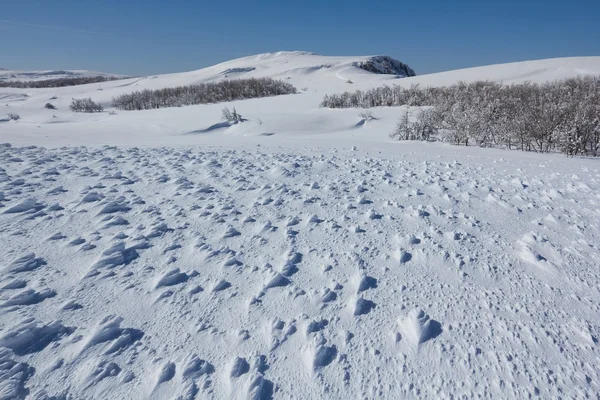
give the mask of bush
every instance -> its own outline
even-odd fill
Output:
[[[372,112],[368,110],[364,110],[360,113],[359,114],[359,118],[360,118],[368,122],[369,121],[376,119],[378,119],[374,117]]]
[[[20,119],[20,115],[15,113],[9,113],[8,116],[9,120],[13,120],[16,121]]]
[[[222,119],[233,124],[241,123],[246,121],[241,115],[237,113],[237,112],[234,106],[233,111],[230,111],[229,108],[225,107],[222,111]]]
[[[178,107],[186,105],[207,104],[239,100],[297,93],[296,88],[291,84],[269,78],[254,78],[250,79],[228,80],[212,83],[207,83],[154,90],[145,90],[119,96],[113,99],[114,107],[121,110],[143,110],[170,107]]]
[[[49,103],[46,103],[44,107],[47,109],[55,110],[56,108],[53,104]]]
[[[562,152],[568,155],[600,156],[600,77],[585,77],[541,84],[530,83],[505,85],[488,82],[459,83],[451,86],[422,88],[415,86],[408,88],[386,86],[366,91],[347,92],[337,95],[324,96],[321,107],[338,108],[392,106],[432,106],[431,111],[417,113],[412,121],[402,114],[398,127],[390,136],[400,139],[428,140],[439,133],[439,138],[455,144],[475,144],[482,147],[497,147],[542,152]]]
[[[85,112],[89,113],[98,112],[103,112],[103,106],[99,104],[94,102],[91,98],[83,99],[75,99],[73,98],[70,106],[70,110],[76,112]]]

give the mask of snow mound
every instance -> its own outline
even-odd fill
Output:
[[[440,323],[431,319],[424,311],[416,309],[410,312],[405,318],[400,320],[398,324],[399,324],[400,329],[404,336],[412,345],[417,347],[431,339],[432,339],[438,336],[442,333],[442,328]]]
[[[27,364],[22,362],[18,362],[13,359],[14,356],[10,349],[4,348],[0,348],[0,399],[10,399],[25,398],[29,393],[29,389],[26,388],[25,385],[29,378],[35,373],[35,369]]]
[[[71,334],[75,329],[70,327],[66,327],[59,321],[55,321],[48,324],[43,324],[31,317],[21,321],[12,328],[7,331],[4,335],[0,337],[0,349],[5,348],[11,349],[16,355],[25,355],[39,352],[46,348],[49,344],[58,340],[63,336]]]
[[[336,359],[338,352],[336,345],[328,346],[327,341],[322,335],[317,335],[310,343],[304,353],[304,362],[306,367],[310,373],[317,372],[331,364]]]
[[[45,260],[41,258],[35,256],[35,253],[31,252],[26,254],[23,256],[16,259],[9,264],[5,271],[12,273],[16,273],[32,271],[46,264]]]

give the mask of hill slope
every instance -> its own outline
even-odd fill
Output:
[[[305,134],[314,139],[336,140],[341,136],[369,142],[386,142],[398,116],[398,109],[379,109],[374,111],[378,120],[356,129],[358,111],[354,110],[325,110],[317,108],[324,95],[387,85],[447,85],[462,81],[487,80],[510,83],[529,81],[536,82],[592,74],[600,74],[600,57],[552,59],[495,65],[398,79],[398,75],[375,74],[356,67],[373,57],[331,57],[302,52],[277,52],[246,57],[191,72],[142,77],[71,87],[44,89],[20,89],[4,88],[0,90],[0,101],[5,104],[4,111],[18,113],[21,117],[20,122],[2,125],[4,138],[15,143],[38,143],[46,137],[54,144],[93,143],[136,144],[140,142],[159,144],[219,143],[230,141],[226,137],[232,135],[238,136],[238,140],[265,141],[263,134],[269,134],[269,143],[277,142],[280,137],[285,141],[304,140]],[[113,96],[145,89],[157,89],[198,83],[250,77],[270,77],[287,81],[299,88],[300,94],[221,104],[192,106],[175,109],[163,109],[150,112],[120,112],[116,115],[100,114],[85,115],[68,112],[68,107],[72,98],[90,97],[110,111]],[[250,123],[226,129],[211,131],[206,130],[220,121],[221,109],[226,105],[235,106]],[[57,110],[44,110],[47,101],[56,106]],[[185,133],[202,131],[203,135],[190,135]]]
[[[287,123],[282,116],[294,117],[295,113],[304,113],[315,108],[324,94],[332,90],[339,91],[354,87],[346,81],[353,80],[374,84],[391,80],[398,81],[402,74],[388,75],[374,74],[359,68],[359,64],[370,61],[373,57],[326,57],[304,52],[276,52],[241,58],[199,70],[181,73],[142,77],[71,87],[43,89],[21,89],[5,88],[0,91],[0,100],[7,104],[6,112],[17,112],[21,117],[19,124],[4,125],[6,132],[13,132],[22,140],[29,135],[16,132],[21,128],[28,129],[31,123],[45,130],[62,132],[53,138],[59,140],[71,129],[85,129],[87,138],[94,142],[98,140],[111,142],[110,136],[117,135],[133,144],[135,133],[139,128],[147,134],[158,133],[165,141],[172,142],[170,136],[204,129],[219,122],[222,105],[211,105],[190,108],[159,110],[155,113],[120,113],[109,118],[106,114],[91,115],[73,114],[67,110],[72,98],[90,97],[110,110],[113,96],[145,89],[155,89],[230,79],[261,77],[272,77],[290,82],[302,91],[299,95],[257,100],[246,104],[243,111],[254,121],[261,119],[266,123],[262,129],[280,130]],[[298,120],[288,122],[301,130],[314,129],[313,123],[303,128],[299,123],[305,116]],[[276,121],[270,115],[259,115],[254,112],[255,107],[264,111],[275,112],[277,116]],[[58,108],[52,111],[44,110],[44,106],[48,101]],[[265,133],[251,131],[237,134],[250,135]],[[397,66],[412,71],[402,63],[396,62]],[[79,140],[73,137],[67,141],[71,142]],[[278,103],[277,107],[270,106],[274,102]],[[184,143],[193,137],[188,135]],[[107,129],[107,122],[113,127]]]

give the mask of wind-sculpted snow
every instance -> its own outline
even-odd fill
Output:
[[[13,399],[26,397],[29,392],[25,385],[30,376],[34,374],[34,369],[27,364],[15,361],[14,356],[10,350],[6,348],[0,348],[0,399]]]
[[[529,398],[595,398],[600,389],[600,245],[600,166],[594,161],[464,149],[459,162],[455,152],[432,144],[427,157],[397,148],[392,152],[355,148],[328,150],[253,147],[230,150],[222,148],[14,147],[0,147],[0,398],[179,398],[190,399],[231,398]]]

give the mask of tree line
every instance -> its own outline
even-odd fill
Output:
[[[117,80],[122,78],[115,77],[95,76],[88,77],[73,77],[31,81],[0,81],[0,87],[7,88],[51,88],[73,86],[95,83]]]
[[[298,93],[297,89],[289,83],[269,78],[252,78],[250,79],[226,80],[218,82],[205,83],[153,90],[148,89],[118,96],[112,99],[114,107],[121,110],[142,110],[202,104],[207,104],[230,101],[265,97]]]
[[[391,136],[401,140],[430,140],[441,139],[458,145],[463,144],[541,152],[561,152],[568,155],[600,156],[600,77],[581,77],[540,84],[529,83],[505,85],[489,82],[458,83],[452,86],[422,88],[416,85],[408,88],[386,86],[365,91],[348,92],[337,95],[327,95],[320,106],[332,108],[366,108],[384,106],[413,106],[421,108],[407,110],[401,114],[397,127]]]

